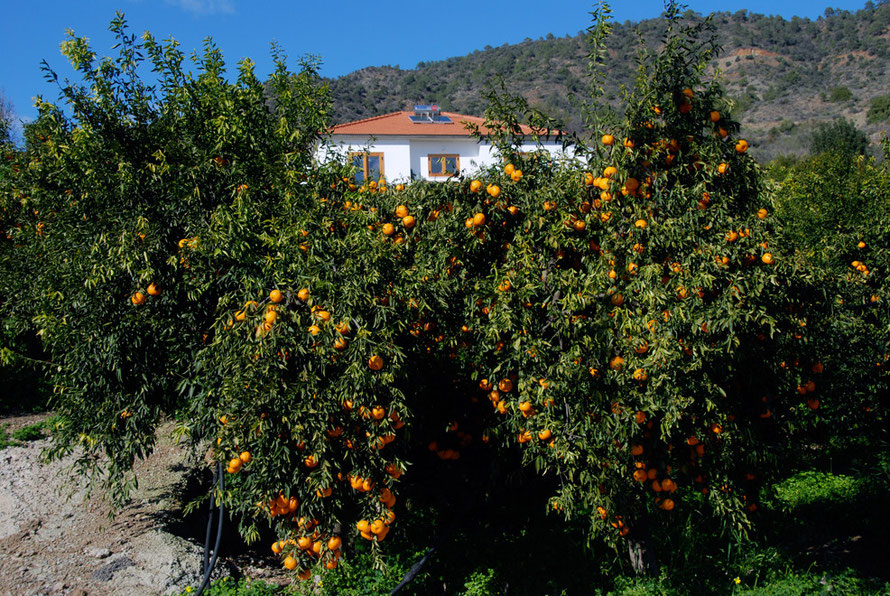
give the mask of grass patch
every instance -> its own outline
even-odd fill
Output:
[[[21,442],[28,442],[42,439],[45,435],[44,432],[49,426],[46,421],[44,421],[22,427],[14,431],[11,436],[13,440]]]
[[[16,429],[10,434],[8,430],[8,424],[0,426],[0,450],[12,446],[19,446],[23,443],[43,439],[46,435],[48,430],[52,428],[54,418],[48,418],[48,419]]]
[[[838,475],[816,471],[805,471],[788,478],[774,486],[774,506],[786,511],[790,511],[807,507],[842,507],[864,496],[868,490],[870,484],[862,479],[844,475]]]
[[[265,596],[287,594],[294,594],[292,590],[262,581],[257,581],[243,578],[238,581],[230,577],[226,577],[212,582],[203,593],[205,596]],[[197,593],[197,588],[191,586],[179,594],[182,596],[188,596]]]
[[[0,449],[4,449],[10,446],[16,445],[16,442],[12,440],[9,436],[7,429],[7,425],[2,425],[0,428]]]

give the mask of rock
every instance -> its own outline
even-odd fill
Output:
[[[108,557],[112,554],[110,550],[106,548],[95,547],[92,547],[85,549],[84,554],[92,557],[98,559],[103,559]]]

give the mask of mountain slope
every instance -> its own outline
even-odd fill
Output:
[[[711,67],[736,103],[734,113],[743,122],[743,132],[751,139],[754,152],[763,160],[780,155],[807,152],[809,134],[818,123],[845,116],[867,131],[875,143],[889,123],[866,124],[866,114],[873,98],[890,93],[890,3],[886,0],[854,12],[829,10],[817,20],[765,16],[744,11],[712,15],[722,53]],[[581,131],[584,123],[574,95],[583,96],[587,87],[585,36],[549,37],[477,51],[465,56],[418,64],[413,70],[387,66],[365,68],[330,81],[337,123],[404,109],[416,103],[436,102],[449,111],[481,115],[486,105],[481,93],[496,77],[502,77],[510,91],[525,96],[531,104],[564,121],[570,130]],[[638,38],[653,46],[660,40],[666,23],[662,18],[634,22],[616,23],[609,44],[609,62],[606,67],[607,99],[616,104],[620,86],[634,84]],[[685,17],[700,21],[701,15],[689,11]]]

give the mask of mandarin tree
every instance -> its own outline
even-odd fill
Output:
[[[890,336],[890,308],[887,303],[890,217],[890,140],[883,141],[884,161],[878,164],[873,158],[854,158],[838,153],[827,153],[812,157],[796,165],[779,185],[775,193],[775,214],[781,225],[783,239],[795,249],[792,256],[798,270],[796,315],[799,325],[806,325],[813,341],[809,349],[824,371],[818,383],[829,390],[821,395],[806,395],[809,406],[824,413],[816,422],[824,427],[820,439],[824,443],[828,437],[850,445],[852,436],[872,446],[886,441],[886,416],[890,377],[888,371]],[[816,376],[805,369],[795,380],[805,388]],[[825,395],[843,396],[843,399],[825,399]]]
[[[767,202],[758,172],[718,85],[702,79],[703,70],[716,49],[707,23],[682,27],[672,6],[664,48],[642,56],[640,78],[627,99],[624,125],[592,133],[604,141],[585,150],[589,170],[500,147],[508,164],[503,171],[487,171],[482,184],[500,188],[496,195],[466,193],[458,198],[447,184],[435,204],[448,206],[450,214],[419,230],[434,248],[413,258],[419,263],[433,261],[453,279],[465,309],[450,341],[469,387],[492,402],[489,435],[503,444],[516,443],[541,473],[555,475],[561,486],[551,505],[565,515],[591,518],[592,533],[614,540],[627,537],[638,568],[655,568],[646,555],[650,520],[667,527],[678,517],[709,512],[714,525],[740,535],[749,529],[760,486],[776,456],[787,407],[772,404],[780,397],[774,373],[783,344],[777,340],[785,322],[788,267],[763,209]]]
[[[203,279],[189,262],[217,208],[242,205],[244,195],[251,195],[252,214],[259,222],[280,208],[272,186],[291,184],[309,165],[309,150],[322,127],[327,97],[319,83],[314,64],[306,63],[296,75],[287,71],[283,55],[276,53],[276,68],[269,83],[277,95],[274,107],[248,61],[241,62],[235,82],[227,82],[220,52],[208,40],[203,54],[193,56],[198,74],[184,70],[184,56],[173,41],[161,44],[147,33],[140,39],[129,33],[121,14],[111,24],[120,51],[115,58],[98,58],[85,40],[70,33],[61,50],[81,77],[82,83],[60,82],[60,106],[38,99],[39,118],[25,128],[26,149],[13,155],[15,175],[4,180],[3,207],[11,251],[4,252],[3,297],[6,320],[34,326],[49,355],[59,417],[58,449],[84,448],[79,461],[124,497],[133,460],[150,452],[159,419],[180,412],[188,398],[177,386],[193,376],[193,360],[213,322],[219,297],[240,284],[225,262]],[[147,58],[157,82],[146,84],[138,74]],[[46,66],[47,78],[58,79]],[[101,469],[87,464],[101,461]]]

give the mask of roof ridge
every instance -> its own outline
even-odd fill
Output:
[[[397,111],[388,113],[348,122],[339,124],[333,126],[333,130],[334,129],[345,126],[356,124],[364,123],[384,118],[402,114],[407,112],[401,110]]]

